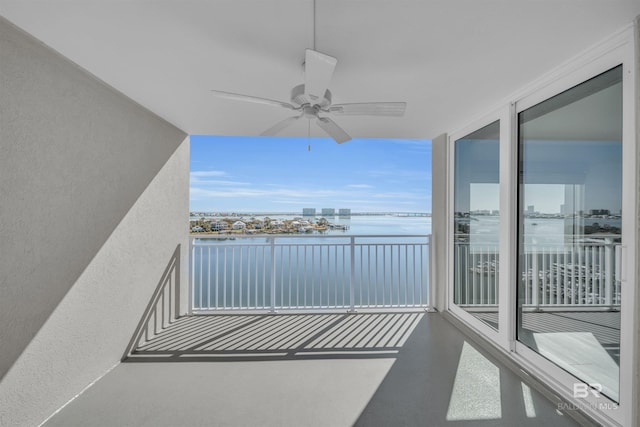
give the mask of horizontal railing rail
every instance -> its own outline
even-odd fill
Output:
[[[430,235],[326,235],[320,236],[298,235],[239,235],[231,237],[191,236],[191,308],[195,311],[248,310],[305,310],[346,309],[352,311],[363,308],[409,308],[428,307],[428,286],[430,266]]]
[[[611,237],[576,240],[563,245],[555,244],[526,244],[519,261],[522,270],[518,297],[525,309],[618,309],[620,305],[620,279],[621,245]],[[457,304],[468,309],[484,310],[490,307],[498,307],[498,274],[499,268],[498,245],[471,244],[467,241],[457,241],[454,245],[455,262],[454,269],[454,295]]]

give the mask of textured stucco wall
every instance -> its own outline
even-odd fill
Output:
[[[183,261],[187,250],[189,145],[186,134],[106,85],[0,17],[0,425],[36,425],[119,361],[147,304],[176,248],[180,247]]]

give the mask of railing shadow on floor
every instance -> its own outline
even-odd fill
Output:
[[[395,358],[425,313],[387,313],[338,314],[301,314],[199,315],[180,318],[159,334],[135,348],[124,362],[204,362],[292,360],[364,358]]]
[[[176,323],[180,318],[180,261],[181,245],[178,244],[170,259],[160,280],[144,312],[127,347],[121,359],[122,363],[126,360],[136,348],[153,339]]]

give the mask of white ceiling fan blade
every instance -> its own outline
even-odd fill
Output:
[[[291,104],[285,102],[263,98],[240,94],[221,91],[215,90],[211,90],[212,93],[221,98],[236,100],[269,105],[283,107],[289,109],[295,110],[297,108]]]
[[[349,135],[332,120],[328,118],[324,118],[318,117],[316,123],[330,136],[339,144],[341,144],[352,139]]]
[[[299,116],[295,116],[287,118],[275,124],[275,125],[261,133],[261,136],[274,136],[292,124],[304,115]]]
[[[333,105],[329,108],[329,112],[337,114],[348,115],[359,115],[382,116],[403,116],[406,109],[406,102],[373,102],[371,103],[360,103],[338,104]]]
[[[322,99],[329,85],[335,68],[337,63],[337,59],[328,55],[310,49],[306,49],[305,54],[305,93],[311,100]]]

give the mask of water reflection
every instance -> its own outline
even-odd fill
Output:
[[[498,248],[500,219],[499,214],[499,137],[500,125],[498,121],[455,141],[454,220],[454,303],[466,310],[493,328],[498,329],[498,284],[499,262]]]
[[[619,395],[619,362],[617,358],[620,342],[620,304],[622,172],[622,68],[618,67],[519,113],[519,197],[518,314],[517,339],[586,384],[596,384],[603,394],[617,402]],[[544,238],[538,232],[554,217],[562,227],[546,231]]]

